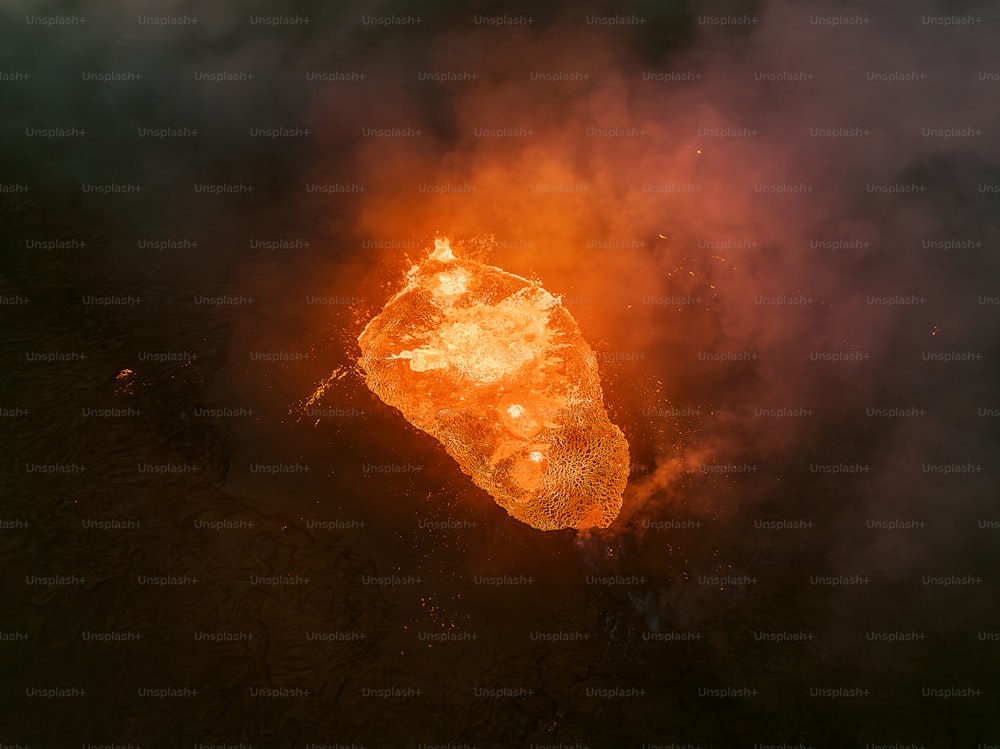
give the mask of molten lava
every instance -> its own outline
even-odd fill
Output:
[[[362,354],[359,362],[371,390],[387,404],[400,410],[409,422],[437,439],[468,476],[512,516],[540,530],[607,527],[619,513],[629,470],[628,444],[621,430],[612,424],[604,408],[596,358],[569,312],[539,285],[495,267],[454,257],[447,239],[438,239],[428,259],[408,272],[408,283],[367,326],[358,338]]]

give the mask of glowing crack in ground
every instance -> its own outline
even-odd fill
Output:
[[[607,527],[619,513],[629,470],[628,443],[605,411],[596,358],[569,312],[538,284],[495,267],[455,257],[447,239],[438,239],[427,260],[409,270],[406,284],[368,324],[358,339],[362,353],[359,362],[369,388],[387,404],[398,409],[410,423],[436,438],[466,474],[512,516],[538,529]]]

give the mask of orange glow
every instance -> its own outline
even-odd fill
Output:
[[[371,390],[389,405],[398,408],[409,422],[437,439],[468,476],[512,516],[538,529],[607,527],[619,513],[630,467],[627,441],[605,412],[595,355],[562,303],[538,284],[495,267],[455,257],[447,239],[438,239],[428,258],[408,271],[407,284],[366,327],[358,338],[362,354],[359,362]]]
[[[128,368],[124,368],[116,375],[115,379],[118,384],[115,390],[116,394],[134,395],[135,376],[135,372]]]

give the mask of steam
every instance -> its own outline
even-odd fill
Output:
[[[129,176],[161,190],[164,225],[183,208],[190,182],[202,179],[257,180],[273,211],[327,224],[331,262],[350,269],[398,263],[401,250],[359,250],[356,238],[425,242],[440,232],[459,239],[493,235],[483,259],[578,302],[570,309],[603,359],[608,399],[645,470],[633,480],[622,514],[634,523],[673,512],[717,512],[729,501],[718,486],[697,484],[712,498],[696,502],[689,491],[705,465],[748,463],[775,477],[807,475],[809,462],[861,461],[875,468],[918,464],[922,456],[977,456],[981,442],[973,430],[944,447],[932,438],[932,424],[866,418],[865,407],[937,406],[936,415],[970,406],[939,400],[964,374],[920,361],[920,351],[971,349],[994,355],[998,322],[975,302],[997,272],[995,207],[976,185],[997,183],[998,81],[977,74],[1000,72],[988,24],[947,26],[924,18],[989,16],[989,6],[971,4],[958,13],[941,2],[851,10],[832,4],[767,3],[746,14],[757,21],[726,26],[696,14],[666,19],[659,3],[638,4],[627,14],[569,5],[525,25],[488,25],[462,6],[445,8],[419,26],[366,26],[360,16],[421,15],[402,3],[315,10],[308,28],[249,26],[248,15],[181,2],[159,4],[155,15],[199,16],[201,24],[181,31],[138,24],[136,5],[123,1],[87,4],[87,16],[111,43],[95,44],[87,31],[33,28],[9,40],[5,65],[30,68],[37,83],[13,93],[9,127],[90,125],[102,147],[59,160],[67,181]],[[139,125],[201,127],[203,148],[150,157],[154,145],[131,136]],[[297,156],[278,155],[261,142],[248,149],[244,132],[251,126],[303,126],[312,130]],[[82,83],[79,70],[138,70],[148,77],[143,85]],[[335,181],[364,186],[361,196],[312,202],[302,186]],[[248,83],[195,83],[194,71],[253,71]],[[857,496],[859,516],[881,513],[885,486]],[[0,6],[11,25],[37,10],[37,3],[5,1]],[[924,241],[977,240],[982,248],[945,250]],[[645,16],[647,24],[611,25],[588,17]],[[305,80],[310,71],[365,76],[325,82]],[[871,431],[862,445],[830,436],[850,429]],[[812,353],[869,356],[859,361],[816,361]],[[812,415],[774,417],[755,415],[773,409],[805,409]],[[872,304],[870,297],[924,298],[915,304]],[[974,374],[965,391],[985,399],[988,389]],[[241,209],[226,204],[219,221],[237,221]],[[980,133],[947,137],[936,133],[952,128]],[[106,149],[128,157],[106,166]],[[730,513],[764,500],[744,498]],[[16,154],[4,160],[16,174]]]
[[[620,400],[635,453],[649,456],[646,475],[634,479],[625,507],[635,521],[673,511],[682,503],[678,485],[705,466],[748,464],[775,477],[806,474],[808,465],[857,460],[874,467],[891,466],[903,451],[896,424],[865,417],[865,408],[924,404],[930,381],[946,385],[951,375],[919,363],[920,351],[974,346],[984,322],[976,311],[970,268],[995,269],[996,259],[977,253],[972,261],[922,246],[923,241],[972,237],[988,246],[995,234],[976,188],[996,168],[997,154],[987,133],[996,133],[1000,111],[986,103],[996,84],[980,81],[968,60],[988,61],[989,34],[923,22],[953,13],[929,4],[850,13],[838,7],[771,4],[756,12],[757,23],[726,29],[696,23],[685,48],[649,54],[640,29],[587,26],[574,10],[544,29],[449,28],[439,32],[421,70],[378,85],[380,108],[337,111],[345,123],[416,129],[420,137],[359,140],[354,170],[370,188],[356,222],[359,233],[393,237],[422,236],[444,228],[457,236],[494,232],[496,239],[490,261],[513,272],[538,275],[547,287],[584,300],[574,311],[592,342],[602,342],[611,386]],[[877,434],[877,445],[834,444],[826,434],[845,425]],[[476,80],[422,84],[416,73],[478,73]],[[860,516],[884,512],[880,493],[861,497]],[[923,46],[899,41],[923,36],[941,50],[930,59]],[[893,376],[908,368],[921,369],[921,387]],[[952,138],[935,134],[951,128],[981,132]],[[884,297],[921,298],[925,302],[882,304]],[[762,499],[742,499],[739,510]],[[699,414],[674,419],[677,410]]]

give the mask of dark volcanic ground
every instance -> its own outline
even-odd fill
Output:
[[[894,5],[871,8],[638,3],[629,8],[301,4],[236,10],[181,4],[4,2],[0,3],[0,323],[3,333],[0,394],[0,747],[142,746],[591,747],[980,747],[1000,745],[998,384],[998,100],[997,9]],[[376,400],[353,369],[357,336],[437,230],[466,238],[495,232],[479,256],[561,294],[600,358],[607,406],[631,443],[633,475],[619,522],[602,533],[538,532],[511,519],[465,477],[439,445]],[[529,136],[475,136],[476,128],[538,128]],[[473,80],[421,80],[420,75],[475,71]],[[414,128],[420,135],[365,135],[378,128]],[[752,137],[712,130],[761,129]]]

